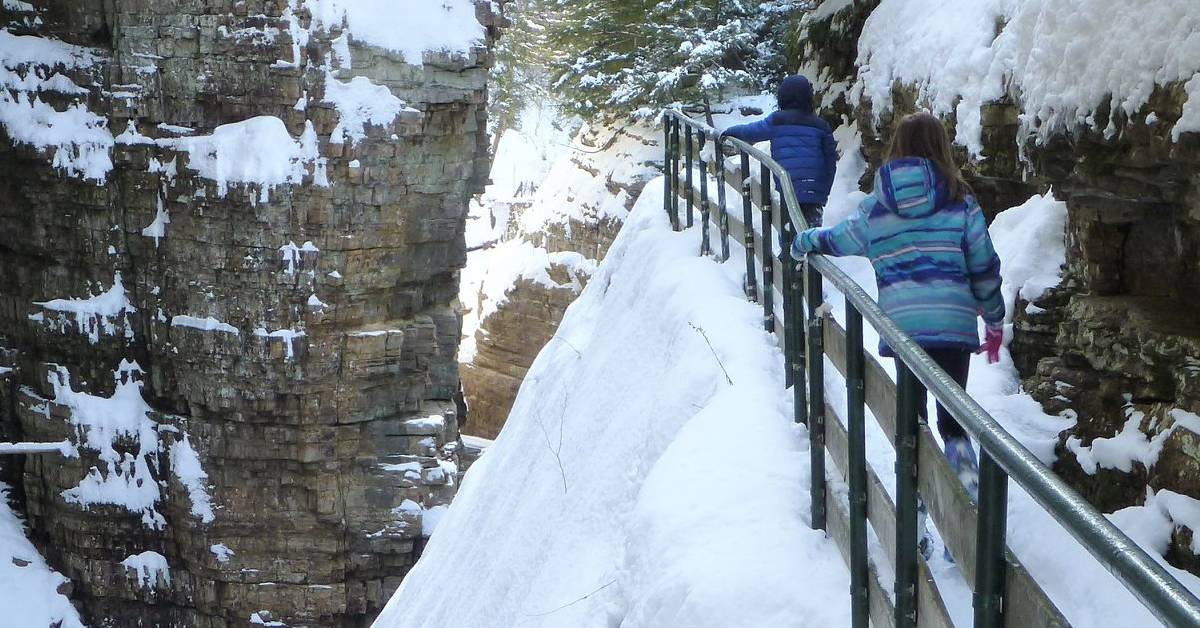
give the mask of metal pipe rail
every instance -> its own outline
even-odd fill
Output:
[[[896,593],[893,626],[916,626],[923,563],[916,555],[917,464],[918,441],[927,429],[918,424],[916,394],[924,386],[980,444],[980,498],[975,551],[975,626],[1000,626],[1005,624],[1005,572],[1011,568],[1004,555],[1008,476],[1026,491],[1149,610],[1168,626],[1200,626],[1200,601],[1125,534],[1029,452],[925,354],[855,281],[823,255],[809,254],[798,274],[791,264],[783,264],[784,332],[789,382],[794,384],[796,421],[808,424],[812,448],[812,528],[826,528],[825,447],[822,318],[822,280],[828,280],[846,298],[848,326],[845,357],[849,407],[849,464],[850,500],[848,517],[854,626],[863,626],[878,613],[868,595],[879,583],[868,581],[864,523],[869,471],[861,450],[864,378],[861,321],[869,322],[898,357],[895,415],[895,443],[897,450],[897,502],[895,510]],[[720,194],[717,216],[723,240],[728,237],[729,215],[725,206],[723,144],[733,146],[740,158],[748,297],[755,298],[755,257],[751,205],[750,157],[759,162],[762,171],[758,184],[763,218],[761,231],[764,321],[768,331],[776,331],[772,303],[771,206],[781,204],[781,227],[790,234],[807,227],[788,173],[768,155],[740,139],[721,138],[717,130],[672,109],[663,113],[668,170],[665,205],[678,228],[678,196],[687,198],[688,226],[692,225],[693,136],[714,142]],[[707,191],[708,172],[703,153],[696,153],[702,180],[700,202],[705,221],[711,215]],[[679,190],[680,127],[686,128],[687,188]],[[808,306],[808,326],[801,321],[801,296]],[[701,254],[711,251],[705,227]],[[779,191],[771,194],[772,177]],[[921,625],[937,625],[921,617]],[[723,261],[730,255],[723,246]]]

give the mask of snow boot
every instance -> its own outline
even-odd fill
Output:
[[[967,438],[952,438],[945,441],[945,454],[951,467],[967,490],[973,500],[978,501],[979,466],[975,452]]]
[[[975,452],[967,438],[953,438],[945,440],[945,454],[951,467],[967,490],[973,500],[978,502],[979,467]],[[955,562],[948,548],[944,548],[944,557],[949,564]]]
[[[917,523],[918,539],[918,549],[923,558],[928,562],[932,558],[933,552],[933,542],[932,537],[927,528],[928,513],[927,508],[923,500],[918,500],[918,519]]]

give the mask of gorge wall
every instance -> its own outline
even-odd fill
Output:
[[[551,168],[536,191],[515,196],[483,197],[485,218],[494,222],[490,239],[470,254],[461,297],[467,316],[461,366],[464,391],[469,410],[464,432],[491,439],[501,431],[528,369],[540,351],[552,339],[567,308],[576,299],[612,243],[645,183],[655,174],[662,147],[655,132],[638,124],[619,127],[584,128]],[[502,143],[496,163],[522,158],[506,152]]]
[[[346,0],[85,0],[69,2],[4,2],[0,35],[0,318],[0,441],[62,442],[62,453],[4,458],[3,474],[41,552],[74,584],[70,595],[90,625],[223,627],[278,622],[292,626],[362,626],[377,613],[418,556],[424,540],[456,489],[458,455],[458,273],[465,261],[463,227],[469,195],[481,190],[487,174],[486,77],[503,3],[451,0],[388,15],[364,12],[363,3]]]
[[[1200,29],[1200,11],[1186,3],[1164,2],[1129,23],[1113,17],[1082,30],[1093,42],[1110,39],[1160,65],[1110,83],[1127,89],[1104,91],[1105,77],[1088,76],[1098,68],[1119,71],[1120,60],[1110,47],[1098,46],[1090,67],[1071,66],[1077,60],[1064,52],[1077,25],[1060,13],[1071,8],[1036,2],[1017,3],[1011,15],[979,14],[981,34],[972,41],[970,20],[957,31],[965,41],[947,41],[947,33],[914,33],[921,23],[903,15],[905,3],[829,0],[807,17],[799,34],[802,70],[816,80],[825,115],[833,122],[857,122],[871,167],[879,165],[891,130],[902,115],[925,107],[942,116],[959,137],[961,164],[989,216],[1049,190],[1067,205],[1067,259],[1062,284],[1030,302],[1019,299],[1013,313],[1012,354],[1027,388],[1049,411],[1078,421],[1061,435],[1055,469],[1104,512],[1146,503],[1164,491],[1200,499],[1200,316],[1196,315],[1200,262],[1200,135],[1195,118],[1200,80],[1187,60],[1195,38],[1171,39]],[[1168,560],[1200,574],[1200,565],[1191,549],[1192,530],[1177,522]],[[907,69],[880,60],[893,35],[926,47],[920,55],[891,52]],[[972,53],[996,58],[970,79],[976,84],[951,84]],[[1073,104],[1067,88],[1095,91],[1094,101]],[[1052,107],[1047,92],[1064,88]],[[1019,69],[1003,68],[1010,58],[1019,59]]]

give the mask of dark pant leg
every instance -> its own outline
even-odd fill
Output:
[[[969,369],[970,351],[963,349],[926,348],[926,351],[937,365],[945,371],[956,383],[965,388]],[[954,438],[967,438],[966,432],[940,403],[937,403],[937,428],[944,441]],[[919,414],[922,418],[927,420],[927,394],[925,388],[921,386],[919,396]],[[900,359],[896,358],[897,366],[900,367]]]
[[[801,212],[808,224],[810,228],[820,227],[822,224],[823,206],[816,204],[800,204]]]
[[[968,379],[971,351],[964,349],[941,349],[936,348],[926,350],[931,358],[961,387],[965,388]],[[942,404],[937,403],[937,428],[944,441],[954,438],[967,438],[966,432],[951,415]]]

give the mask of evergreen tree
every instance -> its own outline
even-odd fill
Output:
[[[543,37],[549,53],[550,72],[554,78],[551,87],[568,110],[589,117],[599,114],[622,115],[676,103],[686,106],[707,105],[738,92],[766,88],[782,74],[780,51],[787,14],[807,5],[804,0],[779,0],[757,3],[740,0],[543,0],[550,15]]]
[[[504,131],[516,127],[522,111],[530,104],[541,102],[550,97],[547,60],[551,55],[546,36],[546,22],[551,19],[543,0],[521,0],[504,6],[515,8],[511,26],[503,32],[496,49],[496,62],[492,70],[489,110],[489,130],[493,139],[493,149]]]

